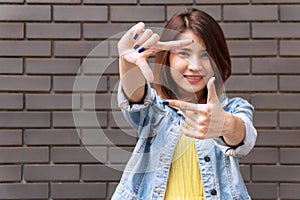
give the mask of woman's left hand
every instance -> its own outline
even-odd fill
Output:
[[[208,93],[207,100],[207,104],[197,104],[176,100],[167,100],[170,106],[173,106],[178,108],[184,113],[185,117],[185,124],[181,124],[181,129],[184,134],[190,137],[200,139],[204,139],[218,137],[223,135],[225,130],[224,127],[226,116],[228,113],[222,107],[219,101],[216,91],[214,83],[215,77],[211,77],[207,84]]]

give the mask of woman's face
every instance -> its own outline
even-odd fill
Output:
[[[183,47],[170,53],[170,61],[171,75],[177,86],[179,93],[180,97],[184,97],[197,96],[197,97],[202,96],[205,88],[208,81],[214,74],[213,70],[211,66],[210,61],[209,54],[207,53],[205,45],[202,39],[196,36],[191,30],[187,30],[176,39],[193,39],[194,43],[188,46]]]

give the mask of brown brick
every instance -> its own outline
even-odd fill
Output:
[[[133,148],[129,148],[125,147],[123,148],[115,147],[111,147],[108,149],[109,159],[110,163],[120,163],[124,164],[127,163],[131,155],[132,154]]]
[[[95,38],[99,39],[104,38],[104,39],[111,38],[115,38],[119,39],[125,32],[135,24],[125,24],[121,23],[107,24],[99,24],[89,23],[85,23],[83,26],[83,32],[84,38]]]
[[[0,23],[0,38],[8,39],[14,38],[12,39],[23,38],[24,36],[24,25],[21,23]]]
[[[108,181],[119,181],[121,177],[123,170],[117,170],[117,169],[121,167],[112,165],[107,166],[103,165],[83,165],[82,168],[82,179],[85,181]],[[122,169],[124,166],[121,166]]]
[[[299,194],[300,189],[300,185],[296,183],[281,183],[280,186],[280,199],[300,199],[300,192]]]
[[[196,3],[199,4],[228,4],[243,3],[249,3],[249,0],[196,0]]]
[[[86,58],[83,62],[81,66],[82,67],[85,74],[101,74],[99,75],[106,74],[112,74],[119,75],[119,68],[118,63],[119,65],[118,58],[113,59],[111,58]]]
[[[117,99],[116,95],[106,94],[97,94],[95,95],[83,95],[83,108],[86,109],[92,110],[97,109],[105,109],[109,110],[114,109],[118,109],[118,106],[116,100]]]
[[[300,149],[290,148],[281,148],[280,151],[280,163],[285,164],[300,164]]]
[[[93,163],[106,162],[107,158],[107,152],[106,147],[55,147],[51,149],[51,160],[55,163]]]
[[[25,98],[26,103],[25,107],[29,110],[68,110],[79,109],[80,107],[80,95],[78,94],[30,94],[26,94],[26,100]]]
[[[280,121],[279,126],[282,127],[288,127],[292,128],[296,127],[300,127],[299,118],[300,120],[300,112],[280,112],[279,115]]]
[[[0,130],[0,144],[1,146],[16,145],[21,145],[22,143],[22,130]]]
[[[46,76],[0,76],[0,91],[48,91],[50,90],[50,78]]]
[[[109,114],[109,124],[111,127],[120,128],[127,128],[131,127],[125,119],[122,112],[118,111],[114,111],[110,113]]]
[[[47,199],[48,197],[49,192],[48,183],[1,183],[0,186],[0,199]]]
[[[105,21],[108,19],[108,15],[107,6],[54,6],[53,10],[54,20],[57,21]]]
[[[249,74],[250,70],[250,59],[246,58],[232,58],[232,74]]]
[[[77,74],[79,70],[80,66],[80,59],[70,59],[72,58],[64,59],[59,59],[50,58],[52,59],[44,58],[27,58],[25,61],[26,69],[26,73],[29,74]]]
[[[281,92],[282,91],[300,91],[299,84],[300,86],[300,77],[298,76],[280,76],[279,81],[280,79],[279,87]]]
[[[121,130],[119,129],[108,130],[90,129],[83,129],[82,134],[81,140],[84,145],[131,145],[134,146],[137,140],[137,132],[130,129]]]
[[[75,4],[80,3],[80,0],[26,0],[27,3],[42,3],[40,4],[44,3],[48,3],[46,4],[52,3],[59,4],[63,3],[62,4],[68,3],[69,4]]]
[[[298,58],[253,58],[252,61],[252,72],[256,74],[287,74],[300,73],[300,68],[298,67],[299,65],[300,59]]]
[[[146,21],[144,22],[151,21],[164,21],[165,17],[164,7],[162,6],[111,6],[110,10],[111,14],[111,21],[115,22],[119,21],[126,22],[133,22]],[[127,14],[130,13],[132,14]]]
[[[55,56],[60,57],[96,57],[107,57],[108,55],[108,45],[106,41],[102,42],[86,41],[58,41],[54,43],[54,52]]]
[[[277,77],[273,76],[242,76],[236,75],[229,78],[226,83],[226,90],[230,92],[231,91],[276,91],[277,89]]]
[[[298,130],[259,130],[258,133],[257,141],[256,142],[256,146],[268,146],[272,147],[289,146],[291,147],[296,146],[299,144],[300,138],[300,131]]]
[[[224,8],[224,20],[229,21],[260,21],[265,20],[263,21],[272,20],[276,20],[278,19],[277,6],[271,5],[233,5],[235,6],[229,5],[225,5]]]
[[[53,180],[54,181],[62,181],[66,180],[68,181],[75,180],[79,180],[79,165],[25,165],[23,171],[24,175],[24,179],[27,181],[49,181]]]
[[[1,181],[21,181],[22,174],[21,169],[22,171],[21,165],[2,165],[4,166],[0,166],[0,175]]]
[[[77,129],[26,129],[24,133],[24,143],[28,145],[80,145],[80,138],[79,133],[75,130]]]
[[[18,58],[0,58],[0,74],[22,74],[23,72],[23,66],[22,59]]]
[[[137,2],[137,0],[83,0],[83,3],[88,4],[136,4]]]
[[[298,26],[294,23],[253,23],[252,26],[252,36],[255,38],[295,38],[300,37],[300,31]]]
[[[24,3],[24,0],[6,0],[5,3]]]
[[[280,109],[278,110],[287,109],[299,109],[300,107],[300,100],[299,102],[300,95],[298,94],[257,94],[252,96],[252,102],[253,106],[257,109]]]
[[[250,181],[251,179],[251,170],[249,165],[245,165],[241,164],[240,166],[240,170],[244,181]]]
[[[116,76],[111,76],[109,81],[110,89],[111,92],[115,92],[115,94],[118,90],[119,82],[120,82],[120,78]]]
[[[106,127],[107,125],[107,113],[105,112],[79,111],[75,111],[71,112],[53,112],[52,122],[54,127],[77,127],[75,128],[82,127],[88,127],[95,128]]]
[[[239,38],[237,39],[245,38],[249,38],[250,36],[250,27],[249,23],[221,23],[220,25],[224,33],[226,38],[228,39]]]
[[[250,41],[246,40],[229,40],[228,43],[229,49],[232,56],[269,56],[276,55],[277,53],[277,42],[272,40],[254,40]]]
[[[214,19],[218,21],[221,20],[221,7],[218,5],[214,6],[193,6],[193,7],[201,10],[207,13],[213,17]],[[181,12],[187,9],[188,8],[190,8],[190,6],[168,6],[167,9],[167,17],[168,21],[176,12]],[[182,0],[181,2],[183,2]]]
[[[83,91],[91,92],[96,93],[94,92],[106,91],[107,89],[107,77],[93,76],[85,76],[81,75],[76,77],[70,76],[58,76],[54,77],[53,82],[53,90],[55,91],[59,91],[80,92],[85,92]]]
[[[260,166],[256,165],[258,166],[253,166],[252,171],[252,180],[257,181],[284,181],[282,182],[289,181],[299,181],[300,179],[300,167],[298,166]]]
[[[163,4],[161,5],[169,4],[192,4],[193,2],[193,0],[187,0],[183,2],[184,1],[178,0],[158,0],[154,1],[150,0],[140,0],[140,3],[143,4],[153,4],[151,5],[158,4]]]
[[[106,197],[106,183],[51,183],[51,193],[53,198],[60,199],[101,199]]]
[[[20,128],[29,127],[49,127],[50,125],[50,113],[48,112],[0,112],[0,126],[3,127],[12,127],[17,128],[22,127]]]
[[[0,163],[44,163],[49,161],[49,151],[48,147],[1,147],[0,150]]]
[[[283,55],[288,56],[286,55],[293,56],[299,56],[300,54],[300,41],[293,41],[287,40],[289,41],[281,40],[280,43],[280,55]]]
[[[254,113],[253,122],[255,127],[277,127],[278,123],[277,116],[277,112],[257,111],[255,112]]]
[[[250,195],[253,199],[276,199],[277,197],[278,190],[277,188],[277,184],[275,183],[248,183],[250,184],[246,184],[248,191]]]
[[[5,20],[14,21],[50,21],[51,17],[50,8],[50,6],[32,5],[0,5],[0,21],[7,21]]]
[[[110,200],[111,199],[113,194],[115,191],[117,187],[118,183],[112,182],[108,184],[108,191],[107,196]]]
[[[23,108],[23,94],[19,94],[7,93],[8,94],[2,93],[4,94],[0,94],[0,109],[11,110],[19,110]]]
[[[50,56],[51,54],[51,45],[49,41],[1,41],[0,44],[0,56]]]
[[[300,7],[299,5],[284,5],[280,6],[280,20],[283,21],[299,21],[300,19],[300,15],[299,11]]]
[[[299,3],[300,1],[298,0],[252,0],[253,3]]]
[[[242,158],[240,162],[246,164],[244,163],[248,163],[255,164],[253,163],[262,164],[275,164],[279,161],[278,156],[279,154],[277,149],[275,148],[254,148],[250,153],[250,154]]]
[[[49,39],[47,38],[56,39],[64,39],[62,38],[71,39],[79,39],[80,37],[80,24],[69,24],[65,23],[61,24],[55,24],[35,23],[30,23],[26,25],[26,34],[27,38],[38,38]]]

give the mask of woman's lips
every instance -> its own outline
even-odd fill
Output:
[[[184,75],[185,78],[188,82],[192,83],[196,83],[200,82],[203,78],[202,76],[198,75]]]

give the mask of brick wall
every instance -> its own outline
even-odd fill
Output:
[[[250,193],[254,199],[300,199],[300,88],[300,0],[114,0],[0,0],[0,199],[108,199],[121,176],[121,172],[135,143],[135,132],[128,127],[115,103],[115,86],[118,81],[117,54],[116,45],[120,32],[124,31],[136,22],[143,21],[149,26],[162,26],[173,13],[188,6],[194,6],[208,12],[219,22],[224,31],[229,44],[233,62],[233,75],[227,83],[226,91],[229,96],[240,96],[250,101],[256,108],[254,122],[259,134],[256,148],[246,157],[241,159],[241,169]],[[90,52],[95,46],[97,51]]]

